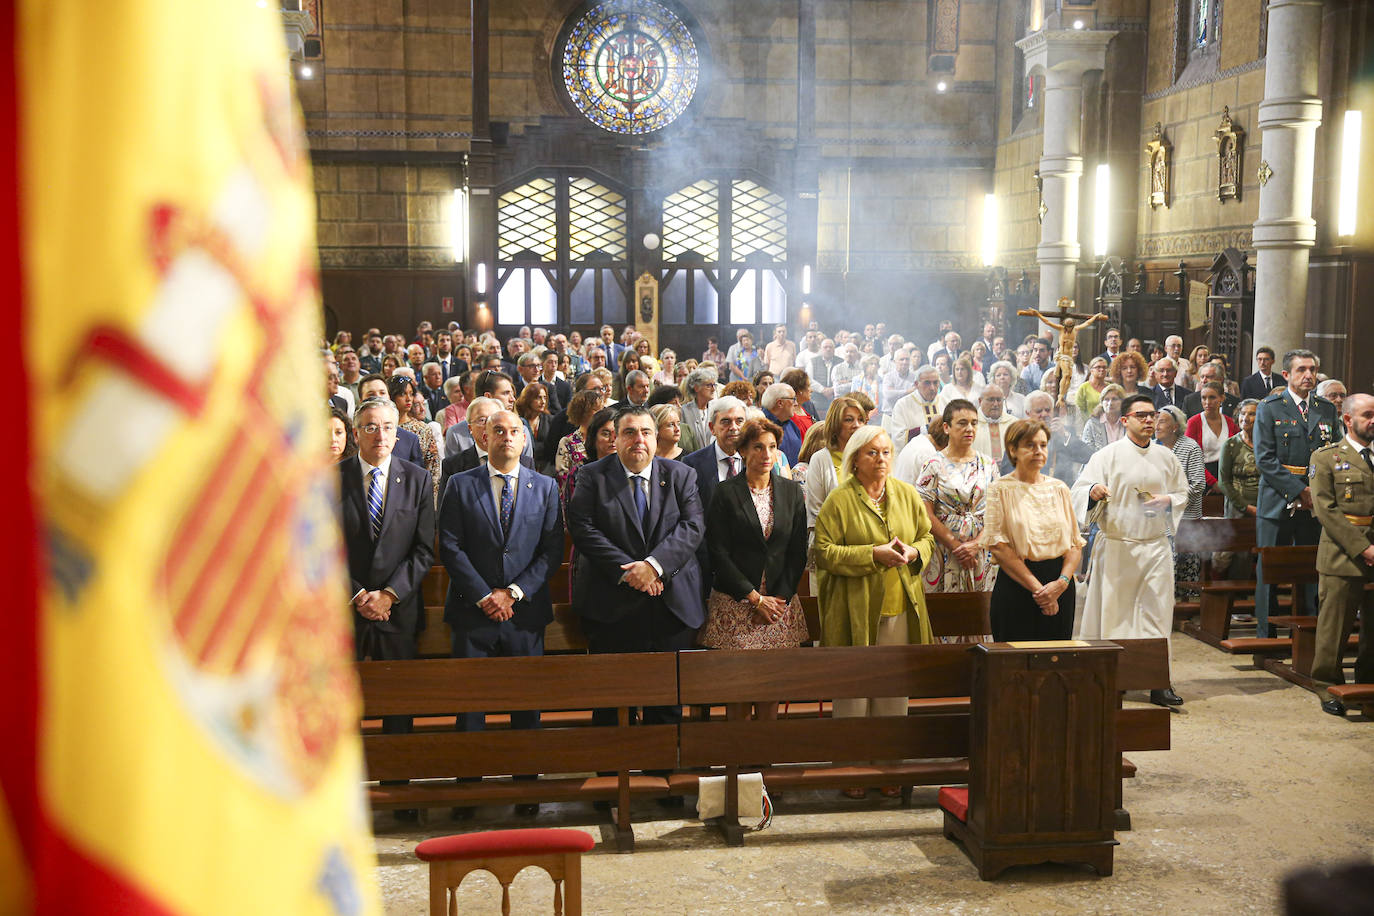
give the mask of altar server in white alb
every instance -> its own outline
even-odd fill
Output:
[[[1120,419],[1127,435],[1093,454],[1072,489],[1074,509],[1081,524],[1096,522],[1100,528],[1091,557],[1085,604],[1074,634],[1079,639],[1168,638],[1171,630],[1174,592],[1174,569],[1169,538],[1171,519],[1179,519],[1190,491],[1185,473],[1171,450],[1153,441],[1156,410],[1150,395],[1138,394],[1123,399]],[[1168,707],[1184,702],[1171,688],[1151,691],[1151,701]]]

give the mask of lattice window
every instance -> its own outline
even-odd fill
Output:
[[[626,203],[622,195],[588,178],[576,177],[569,182],[570,258],[579,261],[598,251],[615,259],[624,259],[627,250]]]
[[[732,190],[731,224],[731,261],[739,262],[749,255],[757,253],[776,261],[786,260],[786,204],[781,196],[749,180],[734,180]]]
[[[706,261],[713,262],[719,260],[719,199],[718,182],[706,178],[666,196],[663,206],[663,250],[665,259],[672,260],[689,253],[694,253]]]
[[[501,195],[498,199],[498,258],[503,261],[514,260],[517,254],[531,252],[542,261],[555,261],[557,252],[556,188],[553,179],[537,178]]]

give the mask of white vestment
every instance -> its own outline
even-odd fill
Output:
[[[921,398],[919,390],[913,390],[899,399],[895,404],[890,415],[884,421],[884,426],[893,442],[895,448],[900,449],[908,440],[909,430],[916,429],[927,431],[930,419],[941,416],[936,401],[926,401]]]
[[[926,433],[922,433],[902,447],[894,464],[892,474],[898,479],[915,486],[918,475],[926,462],[937,455],[939,450],[930,436]]]
[[[1144,449],[1125,437],[1093,454],[1071,490],[1075,514],[1083,525],[1094,522],[1100,527],[1092,548],[1085,604],[1073,634],[1079,639],[1168,638],[1172,628],[1174,596],[1173,558],[1168,537],[1171,530],[1171,518],[1178,518],[1186,505],[1189,491],[1185,473],[1171,450],[1153,441]],[[1154,496],[1168,495],[1173,508],[1146,509],[1139,494],[1143,491]],[[1095,483],[1106,487],[1109,497],[1089,508],[1089,494]]]

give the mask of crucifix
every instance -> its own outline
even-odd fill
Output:
[[[1017,314],[1023,316],[1034,316],[1060,332],[1060,341],[1055,360],[1057,370],[1058,392],[1057,406],[1066,408],[1067,395],[1071,386],[1074,363],[1073,353],[1077,332],[1100,320],[1107,320],[1109,316],[1104,313],[1090,315],[1068,312],[1074,301],[1067,297],[1060,297],[1057,302],[1058,312],[1048,316],[1037,309],[1019,309]]]

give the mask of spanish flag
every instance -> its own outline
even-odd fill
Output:
[[[18,0],[0,18],[11,53],[2,92],[0,168],[13,191],[0,196],[0,300],[12,358],[1,478],[7,510],[0,534],[9,567],[0,658],[0,911],[75,914],[363,914],[377,911],[369,821],[362,795],[358,696],[352,666],[338,529],[331,508],[319,363],[321,331],[309,166],[293,98],[278,5],[244,0]]]

